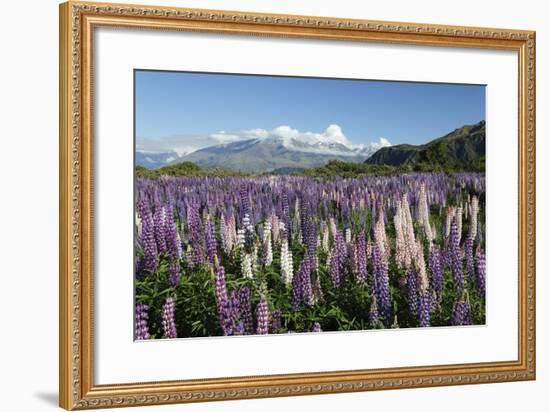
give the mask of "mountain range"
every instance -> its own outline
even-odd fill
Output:
[[[301,132],[288,126],[281,126],[272,130],[255,129],[237,133],[218,132],[201,139],[187,136],[177,139],[173,137],[169,143],[178,150],[160,151],[143,150],[152,146],[151,141],[138,144],[136,154],[136,164],[150,169],[154,169],[183,162],[192,162],[204,168],[221,168],[247,172],[271,172],[281,170],[301,169],[321,166],[332,160],[338,160],[361,163],[380,148],[391,144],[383,138],[365,145],[354,145],[346,137],[338,125],[330,125],[323,133]],[[205,147],[198,147],[200,141]]]
[[[299,173],[307,170],[328,173],[335,173],[334,169],[345,169],[354,173],[364,172],[369,168],[379,172],[378,166],[389,168],[388,173],[392,170],[406,171],[438,171],[485,170],[485,145],[486,125],[484,120],[475,124],[463,126],[441,137],[421,145],[400,144],[392,146],[386,138],[366,145],[354,145],[346,137],[339,126],[331,125],[322,133],[300,132],[287,126],[282,126],[272,130],[256,129],[235,133],[218,132],[202,140],[189,136],[165,143],[176,149],[163,152],[151,152],[140,150],[139,144],[136,153],[136,165],[161,172],[167,168],[183,163],[196,165],[204,169],[220,169],[246,173],[259,173],[266,172],[278,174]],[[322,169],[328,164],[333,165],[328,170]],[[365,164],[366,169],[355,165]]]

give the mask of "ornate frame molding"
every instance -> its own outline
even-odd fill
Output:
[[[285,396],[514,381],[535,379],[535,32],[527,31],[329,18],[127,5],[70,1],[60,5],[60,323],[60,406],[68,410],[78,409]],[[402,43],[406,44],[514,50],[519,56],[519,125],[518,136],[519,158],[519,258],[518,361],[371,370],[363,370],[148,383],[112,385],[93,385],[92,275],[93,167],[92,65],[93,29],[98,26],[110,26],[168,30],[203,31],[233,34]]]

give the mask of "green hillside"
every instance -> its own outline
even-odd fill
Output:
[[[414,171],[484,171],[485,165],[485,134],[486,125],[484,120],[476,124],[463,126],[444,136],[423,145],[418,146],[405,144],[381,148],[365,161],[365,164],[394,166]]]

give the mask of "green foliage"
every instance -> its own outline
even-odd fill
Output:
[[[161,256],[159,270],[135,281],[136,297],[136,303],[147,304],[151,309],[149,313],[149,325],[152,336],[156,338],[162,338],[162,307],[167,297],[176,297],[176,326],[179,334],[191,337],[221,335],[221,329],[218,321],[214,285],[214,280],[212,271],[208,265],[193,269],[192,273],[185,267],[181,268],[180,284],[173,288],[167,286],[169,262],[168,256]]]
[[[164,175],[182,177],[203,177],[208,176],[215,177],[238,176],[248,176],[248,174],[240,172],[218,168],[212,169],[204,169],[192,162],[183,162],[176,164],[163,167],[159,169],[148,169],[142,166],[136,166],[135,171],[137,177],[153,178],[157,178]]]
[[[338,160],[332,160],[322,167],[307,169],[297,175],[327,177],[337,176],[346,177],[356,177],[368,175],[374,175],[381,176],[397,174],[398,172],[396,168],[388,165],[373,165],[362,163],[346,162]]]
[[[441,145],[437,145],[434,149],[426,152],[422,156],[422,160],[414,164],[406,164],[399,166],[393,166],[386,164],[375,164],[346,162],[338,160],[333,160],[321,167],[306,169],[302,172],[294,173],[294,175],[303,175],[313,177],[326,177],[326,178],[338,176],[346,178],[354,178],[368,176],[395,176],[407,173],[419,172],[430,173],[444,173],[449,175],[461,172],[485,172],[485,156],[484,156],[463,164],[455,162],[447,156],[439,156],[438,151],[441,150]]]

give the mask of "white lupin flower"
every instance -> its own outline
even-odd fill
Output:
[[[451,223],[456,215],[456,208],[452,206],[450,206],[447,211],[445,229],[445,237],[448,238],[450,234]]]
[[[220,217],[220,237],[222,246],[225,251],[228,252],[229,248],[228,247],[228,240],[226,236],[226,231],[227,233],[225,219],[223,213],[222,213]]]
[[[273,245],[278,244],[280,235],[280,230],[279,219],[277,215],[276,214],[272,214],[271,219],[272,237]]]
[[[433,237],[429,220],[429,214],[426,191],[424,183],[422,183],[420,189],[419,200],[418,213],[419,223],[423,228],[427,239],[431,244]]]
[[[335,221],[336,220],[332,217],[330,217],[329,222],[329,226],[333,242],[334,240],[335,242],[335,236],[337,231],[337,227]]]
[[[256,245],[254,245],[251,255],[251,260],[252,272],[257,274],[258,270],[259,263],[258,258],[258,246]]]
[[[244,245],[245,241],[245,229],[241,229],[243,228],[237,230],[237,234],[236,245],[237,249],[241,249]]]
[[[416,245],[415,263],[418,273],[418,277],[420,281],[418,286],[421,292],[427,291],[429,286],[429,281],[427,275],[425,262],[422,244],[418,241]]]
[[[328,228],[325,223],[322,228],[322,237],[321,244],[322,248],[326,253],[329,249],[329,232]]]
[[[415,252],[416,244],[413,223],[407,196],[408,195],[404,194],[402,199],[401,206],[402,216],[401,218],[403,227],[403,231],[406,248],[405,259],[405,267],[409,267],[411,265]]]
[[[241,270],[243,277],[251,279],[252,277],[253,279],[252,260],[252,256],[249,254],[247,254],[246,253],[242,255],[241,266]]]
[[[287,238],[283,238],[281,245],[281,258],[280,256],[281,264],[281,273],[284,283],[288,286],[292,285],[293,273],[293,267],[292,252],[289,250]]]
[[[182,258],[183,254],[183,251],[181,237],[179,231],[176,232],[177,246],[177,256],[178,258]]]
[[[142,220],[136,211],[135,216],[135,222],[136,224],[138,237],[141,238],[142,236]]]
[[[460,243],[462,232],[462,222],[463,208],[461,204],[457,209],[456,215],[456,219],[458,232],[458,237],[459,243]]]
[[[477,234],[478,219],[479,205],[479,201],[477,197],[473,196],[471,200],[471,205],[470,226],[470,237],[474,240]]]
[[[242,220],[242,222],[244,229],[249,230],[250,230],[251,224],[251,222],[248,214],[245,214]]]
[[[273,260],[273,256],[271,240],[271,233],[272,228],[271,227],[271,223],[267,222],[264,224],[263,231],[263,242],[266,254],[264,258],[265,258],[265,265],[267,266],[271,265],[271,264]]]
[[[235,216],[232,214],[229,220],[228,225],[228,243],[229,251],[233,250],[236,244],[237,240],[236,223]]]
[[[351,230],[350,228],[346,228],[345,231],[345,241],[347,244],[351,243]]]
[[[394,225],[396,234],[395,241],[396,246],[395,259],[396,263],[399,268],[404,268],[405,264],[406,253],[407,255],[402,219],[401,201],[400,203],[398,200],[397,204],[396,213],[394,216]]]

